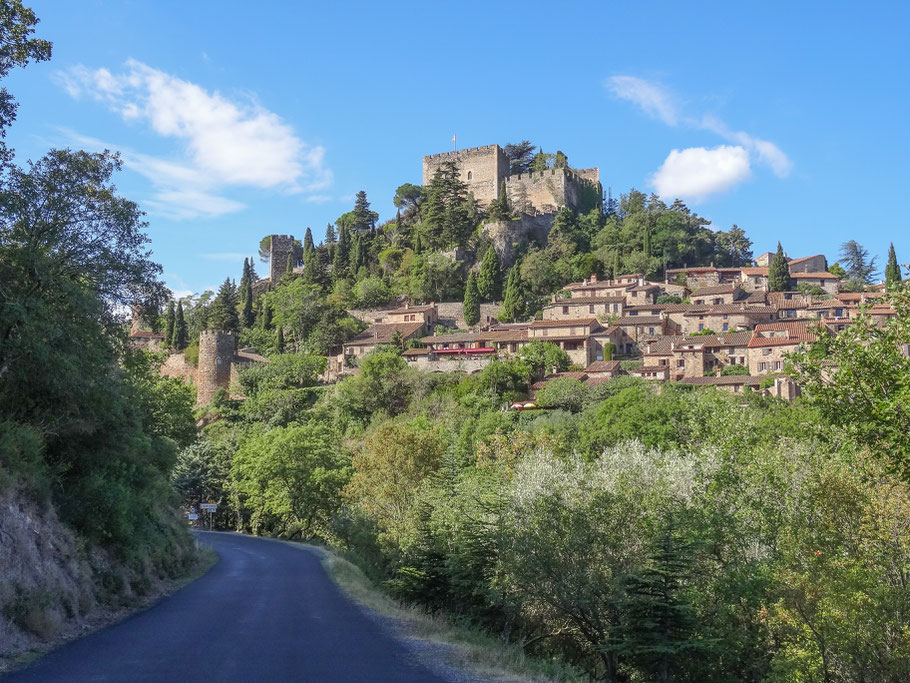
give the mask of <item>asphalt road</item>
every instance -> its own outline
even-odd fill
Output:
[[[315,552],[287,544],[233,534],[201,532],[199,539],[215,548],[221,560],[204,576],[152,607],[108,628],[72,642],[3,680],[22,681],[190,681],[197,683],[223,681],[393,681],[430,683],[444,680],[417,663],[404,645],[344,596],[325,573]]]

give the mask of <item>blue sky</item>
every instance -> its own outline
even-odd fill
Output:
[[[910,262],[910,235],[900,201],[910,183],[907,113],[910,104],[907,3],[562,2],[335,3],[34,0],[30,4],[41,19],[37,34],[54,42],[53,61],[15,72],[5,83],[20,103],[19,117],[8,136],[21,160],[38,157],[51,146],[119,149],[127,162],[117,187],[147,210],[152,247],[170,286],[179,293],[214,287],[228,275],[239,277],[243,255],[254,255],[261,236],[275,232],[301,236],[308,225],[320,241],[327,223],[351,208],[354,193],[363,188],[383,220],[394,215],[391,197],[402,182],[420,183],[421,155],[449,150],[454,132],[460,148],[529,139],[547,151],[563,150],[574,167],[600,166],[602,183],[616,195],[632,188],[659,192],[668,202],[678,195],[721,230],[735,223],[749,232],[756,254],[773,249],[779,239],[792,257],[824,252],[833,262],[841,242],[855,238],[883,261],[892,240],[902,262]]]

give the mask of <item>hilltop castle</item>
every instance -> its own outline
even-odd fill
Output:
[[[501,147],[495,144],[486,146],[423,156],[423,186],[429,185],[436,172],[444,162],[454,161],[463,181],[478,202],[485,206],[499,197],[500,187],[505,182],[507,195],[519,211],[528,214],[553,214],[561,207],[566,206],[575,210],[583,210],[593,197],[599,202],[602,195],[598,167],[587,169],[556,168],[511,175],[509,161]]]

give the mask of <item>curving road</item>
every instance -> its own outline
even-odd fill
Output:
[[[430,683],[445,680],[415,662],[405,646],[341,594],[325,573],[315,552],[298,546],[234,534],[200,532],[200,539],[215,549],[221,559],[208,573],[150,609],[54,651],[31,666],[8,677],[9,681],[194,681],[201,683],[220,681],[393,681]]]

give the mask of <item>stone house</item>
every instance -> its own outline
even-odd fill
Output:
[[[695,291],[699,288],[737,282],[740,277],[740,268],[716,268],[712,266],[706,267],[689,267],[673,269],[668,269],[665,274],[665,282],[670,283],[678,283],[681,279],[689,289]]]
[[[352,360],[361,358],[371,352],[379,345],[392,343],[398,336],[404,342],[421,337],[425,330],[424,322],[416,321],[415,322],[374,324],[343,344],[342,354],[335,359],[335,370],[340,374],[344,372]]]
[[[762,378],[749,375],[729,375],[727,376],[687,377],[681,380],[682,383],[698,386],[712,386],[725,391],[736,394],[746,393],[747,389],[755,391],[759,389]]]
[[[687,334],[693,334],[707,330],[720,333],[752,329],[756,324],[773,320],[776,316],[774,309],[766,306],[748,306],[744,304],[714,306],[707,310],[691,311],[683,314],[684,324],[683,331]]]
[[[535,320],[528,329],[528,342],[536,340],[553,342],[566,352],[572,363],[585,367],[596,359],[597,351],[593,337],[594,333],[602,329],[600,322],[595,318],[585,318],[581,319],[555,320]]]
[[[384,324],[399,324],[419,322],[423,324],[428,330],[435,326],[438,320],[438,311],[435,302],[431,302],[431,304],[422,306],[415,306],[405,303],[403,307],[385,312]]]
[[[778,322],[756,325],[748,345],[750,375],[754,376],[785,371],[786,355],[796,351],[803,345],[816,340],[816,335],[809,331],[810,322]]]
[[[824,255],[818,254],[789,260],[788,265],[791,275],[798,273],[814,273],[827,271],[828,267],[827,259]]]
[[[791,272],[791,277],[797,286],[803,285],[812,286],[817,286],[829,294],[836,295],[839,290],[839,278],[831,273],[822,271],[808,272],[801,272]]]
[[[670,370],[669,366],[661,365],[644,365],[629,372],[629,375],[652,381],[664,382],[669,381],[670,374]]]
[[[622,296],[605,296],[595,297],[594,296],[555,300],[543,308],[543,320],[553,320],[576,319],[586,317],[595,316],[601,319],[605,319],[611,316],[622,316],[626,298]]]
[[[663,314],[659,315],[628,315],[620,317],[615,321],[615,325],[621,328],[633,343],[639,343],[649,338],[656,336],[661,336],[667,334],[667,321]]]
[[[662,294],[662,289],[659,285],[646,283],[642,283],[628,290],[627,297],[627,302],[632,305],[642,305],[655,304],[658,297]]]
[[[693,292],[690,297],[691,304],[712,306],[723,305],[729,305],[746,298],[749,295],[738,285],[730,283],[727,284],[705,287]]]
[[[611,379],[625,373],[620,366],[620,361],[615,360],[609,361],[596,361],[588,365],[585,369],[585,373],[592,379],[598,378]]]

